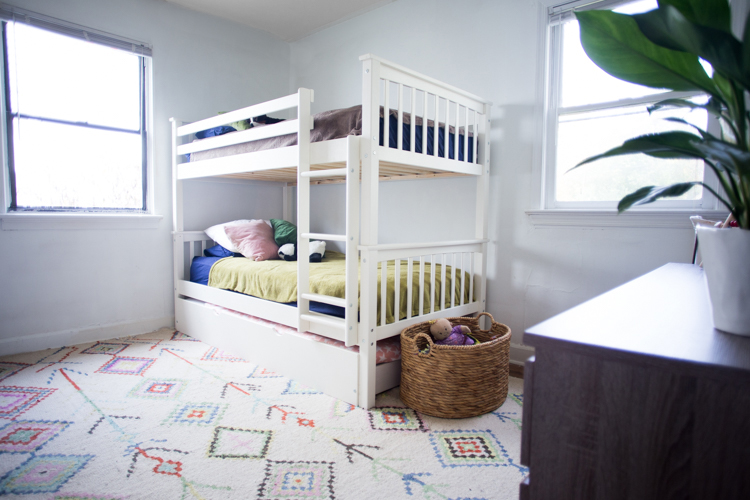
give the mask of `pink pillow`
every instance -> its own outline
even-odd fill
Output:
[[[251,260],[260,261],[271,259],[278,259],[278,254],[279,246],[275,243],[273,235],[273,230],[264,220],[252,220],[245,223],[224,227],[224,231],[233,244],[238,248],[240,253]]]

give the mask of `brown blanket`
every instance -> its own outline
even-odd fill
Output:
[[[310,136],[311,143],[342,138],[351,135],[362,135],[362,105],[352,107],[323,112],[313,115],[314,126]],[[198,161],[251,152],[297,145],[297,134],[288,134],[282,136],[242,143],[194,153],[191,156],[191,161]],[[409,125],[411,121],[410,113],[403,113],[403,123]],[[423,122],[422,117],[416,116],[416,126],[421,127]],[[397,110],[390,110],[390,116],[397,116]],[[428,120],[428,127],[434,127],[434,120]],[[455,127],[450,125],[448,133],[454,133]],[[459,127],[459,135],[463,134],[463,127]],[[470,128],[469,136],[473,137],[473,133]],[[381,119],[383,115],[382,106],[380,111]],[[439,122],[439,127],[443,128],[444,124]]]

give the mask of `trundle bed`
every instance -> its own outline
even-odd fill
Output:
[[[395,347],[401,330],[415,323],[439,318],[474,314],[485,311],[487,238],[487,195],[489,171],[489,101],[372,55],[364,55],[362,61],[362,106],[349,109],[335,134],[320,133],[319,126],[339,111],[311,116],[312,91],[301,88],[294,94],[191,123],[172,119],[175,324],[180,331],[354,405],[373,407],[377,393],[400,384],[400,360],[377,363],[378,355]],[[191,261],[215,244],[203,231],[184,231],[182,181],[213,176],[283,182],[284,219],[298,224],[297,254],[306,257],[311,239],[342,243],[341,292],[335,296],[316,293],[315,264],[301,258],[296,263],[296,306],[189,281]],[[379,181],[426,179],[452,176],[473,176],[476,180],[475,238],[470,240],[388,244],[378,244]],[[310,186],[334,182],[345,183],[345,234],[310,233]],[[296,118],[193,142],[194,133],[235,122],[292,109]],[[322,309],[311,310],[310,304],[332,306]],[[296,221],[291,208],[296,198]]]

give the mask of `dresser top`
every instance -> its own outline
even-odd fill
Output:
[[[672,263],[666,265],[530,328],[525,332],[524,343],[539,348],[566,348],[618,357],[647,356],[653,361],[678,362],[750,374],[750,338],[721,332],[713,328],[709,298],[702,268],[693,265]]]

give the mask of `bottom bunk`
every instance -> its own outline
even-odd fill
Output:
[[[345,347],[342,342],[307,333],[298,334],[295,329],[208,303],[180,296],[175,303],[176,329],[183,333],[257,364],[268,370],[297,380],[305,385],[351,404],[357,405],[360,367],[360,356],[358,347]],[[400,385],[401,364],[400,359],[400,340],[397,336],[378,342],[376,373],[376,394]]]

